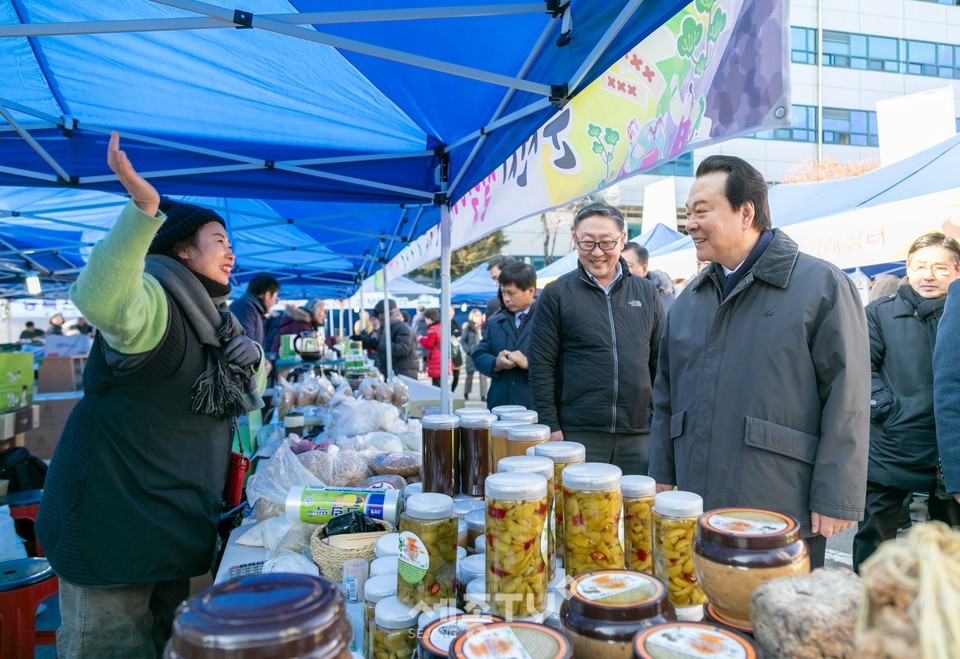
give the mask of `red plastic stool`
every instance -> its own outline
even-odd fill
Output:
[[[7,659],[33,659],[36,645],[56,645],[55,632],[47,631],[35,632],[36,610],[42,601],[58,593],[58,580],[45,558],[27,558],[0,562],[0,657]]]

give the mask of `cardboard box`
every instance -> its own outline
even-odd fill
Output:
[[[34,429],[27,432],[25,436],[25,447],[34,455],[41,459],[48,460],[52,457],[54,450],[69,416],[75,406],[83,396],[82,392],[62,392],[64,393],[40,394],[36,396],[35,405],[39,410],[39,425]]]
[[[38,377],[37,388],[40,393],[47,393],[76,391],[82,388],[82,374],[86,364],[86,357],[54,357],[46,356],[43,360],[38,370]]]
[[[20,409],[29,408],[32,403],[34,388],[34,361],[32,353],[24,352],[0,352],[0,414],[6,412]]]

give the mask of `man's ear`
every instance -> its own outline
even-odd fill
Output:
[[[744,201],[739,210],[741,218],[742,229],[746,230],[747,229],[753,227],[755,216],[755,207],[753,201]]]

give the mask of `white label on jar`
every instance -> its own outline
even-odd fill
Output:
[[[679,659],[679,657],[707,657],[727,659],[743,659],[747,657],[746,649],[742,643],[719,630],[700,627],[668,627],[649,634],[644,643],[644,649],[654,659]]]
[[[423,580],[428,570],[430,563],[430,557],[426,547],[420,538],[412,532],[404,531],[400,536],[400,547],[398,569],[399,576],[408,584],[416,584]]]
[[[499,659],[534,659],[534,655],[529,652],[527,648],[537,650],[540,643],[530,638],[530,634],[524,634],[525,638],[523,642],[515,631],[508,627],[497,627],[487,629],[472,636],[463,646],[463,656],[467,659],[488,659],[493,656]],[[541,632],[537,634],[556,646],[556,641]],[[530,646],[531,639],[535,645]],[[536,656],[542,656],[539,651]]]
[[[491,620],[478,617],[462,617],[458,619],[445,624],[441,624],[432,630],[429,637],[429,641],[436,649],[445,653],[449,651],[449,647],[460,633],[469,629],[489,623]]]
[[[738,514],[719,514],[709,517],[709,524],[719,530],[736,535],[767,535],[779,533],[789,528],[787,522],[778,517],[761,513],[749,513],[745,512]]]
[[[629,603],[646,601],[655,595],[657,588],[650,580],[639,575],[628,573],[603,573],[582,579],[576,584],[577,594],[588,600],[614,603],[611,601],[616,599],[616,603]],[[629,592],[629,596],[624,596]]]

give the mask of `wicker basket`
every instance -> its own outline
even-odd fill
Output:
[[[377,540],[383,535],[396,531],[396,527],[389,521],[374,519],[373,521],[383,528],[383,532],[364,534],[364,541],[351,548],[344,548],[331,545],[328,538],[321,539],[319,535],[327,525],[321,525],[311,534],[310,545],[313,560],[323,576],[335,582],[340,582],[342,578],[342,566],[345,561],[352,559],[362,558],[372,562],[375,558],[375,549]],[[336,538],[349,536],[333,536]]]

